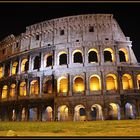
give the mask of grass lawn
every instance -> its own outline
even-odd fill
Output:
[[[117,120],[111,121],[107,120],[105,121],[100,121],[80,122],[0,122],[0,136],[6,136],[8,131],[11,130],[16,131],[17,135],[20,136],[140,136],[140,120]]]

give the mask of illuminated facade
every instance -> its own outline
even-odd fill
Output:
[[[112,14],[89,14],[87,15],[82,15],[59,18],[46,21],[26,27],[26,31],[18,36],[10,35],[0,42],[0,120],[3,121],[85,121],[115,119],[134,119],[140,117],[140,66],[138,63],[132,48],[132,41],[130,41],[129,37],[125,37],[116,20],[114,19]]]

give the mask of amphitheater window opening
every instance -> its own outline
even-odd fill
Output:
[[[54,65],[52,63],[53,59],[52,55],[49,55],[46,60],[46,67],[48,67]]]
[[[21,115],[21,121],[25,121],[26,119],[26,109],[24,108],[22,108]]]
[[[137,88],[140,89],[140,74],[138,74],[137,77]]]
[[[64,35],[64,30],[60,30],[60,35]]]
[[[128,62],[128,52],[125,48],[121,48],[120,50],[119,48],[119,56],[120,62]]]
[[[98,57],[97,52],[93,51],[90,51],[88,57],[88,62],[91,63],[98,63]]]
[[[12,66],[12,73],[11,71],[12,75],[14,75],[18,73],[18,62],[14,62]]]
[[[77,105],[74,110],[74,121],[86,121],[86,114],[85,107],[82,105]]]
[[[136,109],[134,105],[129,103],[126,103],[125,108],[125,117],[128,119],[135,119],[136,117]]]
[[[19,93],[20,91],[20,96],[26,96],[27,92],[26,86],[26,82],[21,82],[20,85],[19,91],[20,89]]]
[[[59,65],[66,65],[67,63],[67,54],[64,53],[60,55],[59,58]]]
[[[49,94],[53,92],[52,85],[52,80],[48,80],[44,82],[43,87],[44,94]]]
[[[2,89],[2,99],[6,99],[7,98],[8,90],[8,86],[6,85],[4,85]]]
[[[38,56],[37,55],[34,59],[34,68],[32,69],[36,70],[34,69],[39,69],[40,67],[40,57]]]
[[[16,121],[16,110],[14,108],[12,111],[12,121]]]
[[[83,59],[82,54],[81,52],[75,52],[73,55],[73,62],[76,63],[83,63]]]
[[[36,35],[36,40],[39,40],[40,36],[38,35]]]
[[[35,108],[30,108],[29,111],[29,121],[37,121],[38,119],[38,109],[34,107]]]
[[[30,87],[30,94],[33,95],[38,95],[39,93],[39,84],[37,80],[33,80],[32,82],[31,80]]]
[[[20,47],[19,46],[19,42],[16,43],[16,48]]]
[[[129,74],[125,74],[122,76],[122,80],[123,90],[129,90],[133,88],[133,85],[132,78]]]
[[[23,59],[21,63],[21,72],[25,72],[28,71],[29,67],[29,63],[28,59]]]
[[[119,105],[114,103],[110,103],[109,105],[108,112],[108,116],[110,120],[120,120],[120,116],[121,118],[120,113],[120,109]]]
[[[89,32],[94,32],[94,26],[89,26]]]
[[[0,67],[0,78],[4,77],[3,76],[3,67]]]
[[[57,118],[58,116],[58,121],[68,121],[68,107],[65,105],[61,105],[63,106],[58,107],[58,115]]]
[[[10,89],[10,97],[13,97],[11,98],[15,97],[16,91],[16,85],[15,84],[11,84]]]
[[[100,77],[95,75],[93,75],[92,77],[91,75],[90,82],[90,91],[96,91],[101,90],[101,86]]]
[[[58,93],[67,93],[68,91],[68,79],[65,77],[60,77],[58,80],[58,84],[57,85],[58,89]]]
[[[53,112],[52,107],[48,106],[42,113],[42,121],[52,121],[53,119]]]
[[[9,76],[10,74],[10,63],[9,63],[5,65],[5,76]]]
[[[74,92],[83,92],[85,89],[84,82],[83,78],[79,77],[76,77],[74,81],[74,87],[73,85],[74,89]]]
[[[113,74],[108,74],[106,77],[106,90],[117,90],[117,79],[115,75]]]
[[[114,54],[112,49],[111,48],[107,48],[105,49],[104,50],[104,62],[114,62]]]
[[[96,104],[94,105],[92,105],[91,110],[91,116],[92,120],[103,120],[103,116],[102,107],[100,105]]]

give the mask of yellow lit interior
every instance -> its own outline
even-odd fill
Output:
[[[16,70],[18,65],[18,62],[14,62],[12,66],[12,75],[16,74]]]
[[[118,109],[118,105],[114,103],[110,103],[110,113],[109,111],[110,115],[111,115],[115,118],[119,117],[118,116],[118,112],[119,110]]]
[[[122,78],[122,83],[124,91],[125,90],[134,88],[133,87],[132,77],[128,74],[124,74]]]
[[[39,93],[39,88],[38,81],[37,80],[33,80],[31,83],[30,88],[30,94],[38,95]]]
[[[4,85],[2,91],[2,99],[6,99],[7,97],[8,89],[7,85]]]
[[[116,90],[117,88],[117,79],[115,75],[113,74],[108,74],[106,78],[106,89],[109,90]]]
[[[123,52],[124,52],[126,61],[127,63],[129,59],[128,55],[128,51],[124,48],[120,48],[119,50]]]
[[[23,59],[21,63],[21,72],[25,72],[25,65],[28,60],[29,59]]]
[[[10,88],[10,97],[14,97],[15,96],[16,88],[15,90],[16,85],[14,84],[12,84]]]
[[[109,51],[111,54],[112,58],[112,62],[115,62],[115,58],[113,50],[110,48],[105,48],[104,51]]]
[[[91,75],[90,82],[90,90],[92,91],[101,90],[101,88],[100,77],[97,75],[93,75],[92,77]]]
[[[26,88],[26,82],[22,82],[20,85],[20,96],[26,96],[27,93]]]
[[[0,67],[0,78],[4,77],[3,76],[3,67]]]
[[[68,79],[65,77],[60,77],[58,80],[58,92],[60,93],[64,93],[68,92]]]
[[[85,89],[84,85],[84,81],[83,78],[79,77],[76,77],[74,81],[74,85],[73,88],[74,86],[74,91],[77,92],[83,92]]]
[[[138,74],[137,77],[137,86],[139,90],[140,88],[140,74]]]

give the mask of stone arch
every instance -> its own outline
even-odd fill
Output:
[[[135,119],[136,117],[136,108],[134,104],[131,104],[127,102],[125,105],[125,115],[127,119]]]
[[[81,50],[77,50],[73,51],[73,63],[83,63],[83,54]]]
[[[30,83],[30,95],[38,95],[39,93],[39,84],[38,80],[32,80]]]
[[[90,82],[89,80],[90,84],[90,91],[94,91],[101,90],[101,81],[99,76],[97,75],[93,75],[91,76],[90,77]]]
[[[59,65],[67,65],[67,53],[63,51],[58,54],[59,61]]]
[[[25,107],[23,107],[21,111],[21,121],[25,121],[26,120],[27,112]]]
[[[94,48],[93,48],[89,50],[88,53],[88,62],[91,63],[98,63],[98,60],[99,56],[98,55],[98,51]]]
[[[73,81],[73,91],[76,92],[83,92],[85,89],[84,81],[83,77],[79,76],[76,76]]]
[[[10,97],[15,97],[16,91],[16,84],[14,82],[12,85],[11,83],[10,90]]]
[[[58,90],[57,89],[58,93],[67,93],[68,91],[68,78],[63,76],[59,78],[58,78],[57,82],[57,86]]]
[[[115,62],[114,51],[110,48],[105,48],[104,51],[104,62]]]
[[[14,108],[12,111],[12,121],[16,121],[17,113],[16,115],[16,110]]]
[[[123,74],[122,79],[123,90],[128,90],[133,88],[133,83],[132,78],[130,74]]]
[[[120,106],[118,104],[114,103],[110,103],[109,105],[108,112],[108,116],[110,120],[120,120],[121,116],[120,110]]]
[[[4,85],[2,89],[2,99],[6,99],[8,94],[8,86],[6,85]]]
[[[102,108],[99,104],[95,104],[91,106],[91,116],[92,120],[103,120],[103,115]]]
[[[44,57],[44,67],[48,67],[53,65],[53,55],[51,54],[46,54]]]
[[[30,108],[29,111],[29,121],[37,121],[38,119],[38,108],[36,107],[32,107],[34,108]]]
[[[14,75],[18,73],[18,62],[16,60],[12,65],[12,72],[11,70],[12,75]]]
[[[0,66],[0,78],[4,77],[3,76],[3,66]]]
[[[20,83],[19,92],[20,96],[26,96],[27,93],[26,82],[24,81]]]
[[[53,110],[51,106],[47,106],[43,112],[42,115],[42,121],[52,121],[53,119]]]
[[[138,74],[137,77],[137,88],[140,89],[140,74]]]
[[[34,71],[35,69],[39,69],[40,67],[40,56],[35,56],[33,60],[33,67]]]
[[[118,86],[117,88],[118,85],[117,82],[117,78],[115,74],[108,74],[106,77],[106,90],[117,90]]]
[[[125,48],[120,48],[119,51],[119,56],[120,62],[128,62],[129,59],[128,52]]]
[[[43,82],[43,92],[44,94],[48,94],[53,93],[53,88],[52,85],[53,87],[52,82],[53,82],[51,78],[45,78]]]
[[[21,63],[21,72],[25,72],[29,70],[29,62],[27,58],[24,58]]]
[[[68,109],[67,105],[62,105],[58,107],[58,121],[68,121]]]
[[[79,104],[80,105],[76,105],[74,109],[74,121],[86,121],[87,120],[85,107],[83,105]]]

